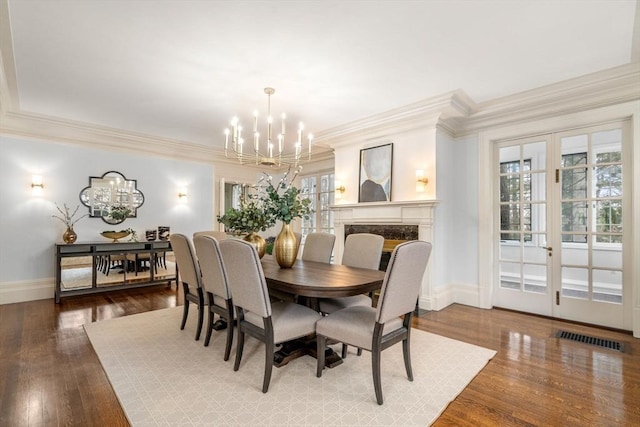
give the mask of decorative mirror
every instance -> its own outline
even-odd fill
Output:
[[[81,202],[89,208],[89,216],[102,218],[107,224],[118,224],[123,222],[127,218],[137,217],[137,210],[144,202],[144,195],[136,186],[137,180],[128,180],[121,173],[114,171],[108,171],[100,177],[89,177],[89,186],[82,189],[79,196]]]

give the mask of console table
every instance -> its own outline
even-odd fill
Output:
[[[172,251],[170,241],[135,242],[121,242],[113,243],[95,242],[68,244],[62,243],[56,243],[55,302],[59,304],[61,297],[87,294],[167,283],[170,287],[172,281],[175,281],[178,274],[176,262],[167,261],[167,253]],[[148,262],[148,267],[142,264]]]

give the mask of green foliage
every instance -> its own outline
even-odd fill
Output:
[[[117,206],[113,205],[115,206],[111,206],[109,216],[115,221],[119,221],[121,222],[128,218],[132,211],[128,208],[124,206]]]
[[[312,211],[310,206],[311,200],[307,198],[301,198],[299,189],[291,185],[287,186],[283,181],[276,187],[270,185],[266,188],[265,205],[268,213],[276,219],[288,224],[295,218],[303,218],[308,219],[309,215]],[[278,190],[285,190],[280,194]]]
[[[232,232],[241,234],[260,231],[264,231],[275,224],[275,219],[268,213],[263,205],[262,200],[250,200],[242,204],[240,209],[231,208],[222,216],[218,215],[217,220],[224,225],[226,229]]]

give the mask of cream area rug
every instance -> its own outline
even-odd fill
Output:
[[[411,350],[414,382],[407,381],[400,343],[382,353],[382,381],[384,405],[376,404],[372,378],[370,353],[365,351],[359,358],[353,348],[343,364],[324,371],[322,378],[316,378],[316,359],[305,355],[280,368],[274,368],[268,394],[261,393],[264,365],[264,346],[256,340],[247,336],[240,370],[234,373],[235,341],[229,362],[223,361],[225,331],[214,332],[209,348],[203,346],[205,329],[199,342],[194,340],[197,311],[193,305],[184,331],[179,329],[182,307],[154,311],[85,325],[85,329],[130,422],[134,427],[151,426],[353,426],[430,425],[495,355],[495,351],[414,329],[411,340]]]

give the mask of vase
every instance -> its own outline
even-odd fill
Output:
[[[72,225],[70,228],[69,226],[65,232],[64,232],[62,237],[64,242],[68,244],[73,244],[77,239],[77,235],[73,229]]]
[[[293,233],[289,224],[283,222],[281,233],[278,234],[273,251],[277,262],[281,268],[291,268],[294,264],[297,258],[298,247],[298,243],[294,234]]]
[[[266,242],[264,238],[255,232],[251,232],[246,236],[242,239],[250,243],[255,247],[258,254],[261,259],[264,255],[266,250]]]

